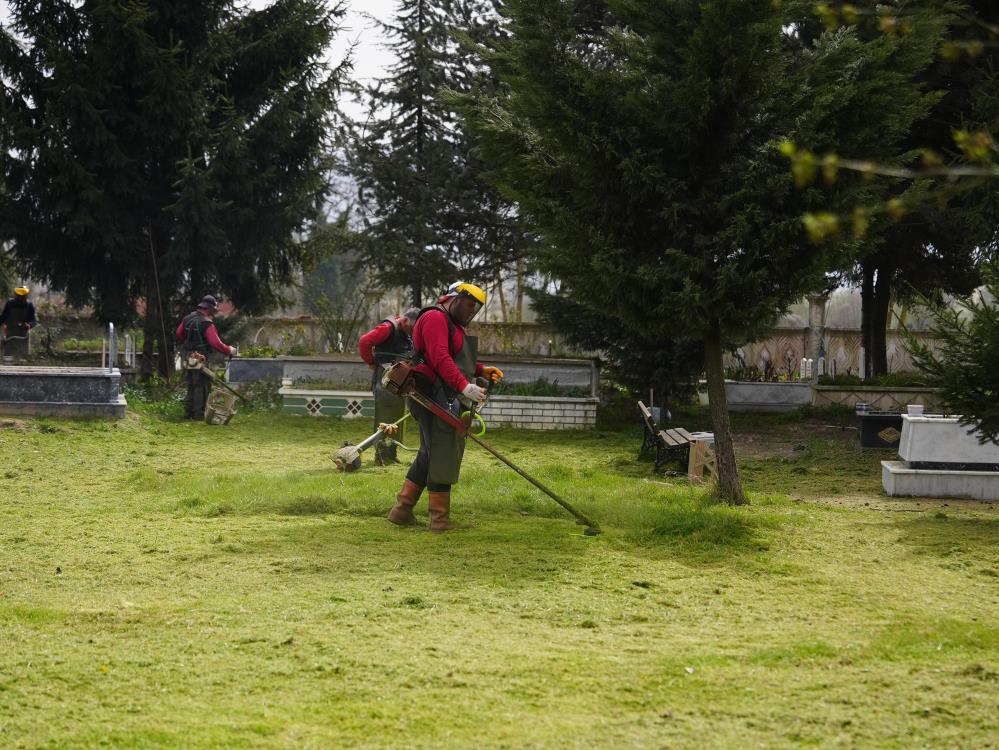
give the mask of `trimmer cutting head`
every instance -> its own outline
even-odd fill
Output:
[[[344,446],[336,451],[333,456],[333,461],[339,471],[352,472],[359,470],[362,464],[360,449],[356,446],[348,442]]]

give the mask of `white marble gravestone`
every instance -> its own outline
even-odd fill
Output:
[[[960,424],[960,417],[937,415],[910,416],[902,415],[903,426],[899,449],[900,461],[882,461],[882,480],[885,491],[892,496],[949,497],[962,497],[983,500],[999,500],[999,445],[990,442],[980,443],[976,432]]]

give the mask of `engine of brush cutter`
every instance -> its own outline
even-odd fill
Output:
[[[399,360],[388,367],[382,376],[381,384],[384,389],[400,397],[410,394],[415,388],[413,369],[414,365],[411,361]]]
[[[188,354],[184,364],[185,369],[202,369],[207,361],[207,357],[203,354],[198,352],[192,352]]]

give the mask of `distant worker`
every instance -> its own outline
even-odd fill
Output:
[[[15,296],[7,301],[0,316],[0,330],[3,340],[3,354],[8,357],[27,358],[29,351],[28,331],[36,325],[36,312],[33,303],[27,298],[31,291],[22,285],[13,290]]]
[[[402,315],[397,315],[384,320],[359,339],[359,355],[372,371],[372,390],[375,401],[374,430],[382,423],[393,423],[404,416],[406,405],[404,399],[382,388],[380,381],[383,369],[400,359],[412,355],[413,345],[411,336],[414,324],[419,314],[418,308],[410,308]],[[375,464],[380,465],[398,461],[397,448],[394,443],[386,445],[384,440],[378,444],[375,451]],[[404,422],[393,438],[405,444]]]
[[[187,315],[181,322],[175,332],[175,339],[179,342],[187,389],[184,418],[201,420],[205,418],[206,404],[211,387],[211,378],[201,370],[187,367],[188,358],[194,355],[199,355],[207,361],[213,350],[224,356],[234,356],[237,350],[221,341],[212,317],[218,306],[216,298],[207,294],[198,304],[196,310]]]
[[[465,328],[486,302],[486,294],[480,287],[463,281],[451,285],[435,306],[421,310],[413,331],[414,347],[422,363],[413,368],[417,391],[458,416],[467,408],[459,396],[467,403],[483,404],[487,396],[486,389],[469,381],[479,375],[494,383],[503,377],[502,370],[477,363],[477,338],[466,334]],[[460,528],[450,521],[450,489],[458,480],[466,439],[427,409],[410,400],[410,410],[419,425],[421,444],[389,516],[390,522],[403,526],[415,523],[413,510],[425,486],[429,493],[430,530],[438,533]]]

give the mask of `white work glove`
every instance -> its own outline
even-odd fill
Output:
[[[230,346],[229,349],[230,356],[237,356],[238,352],[236,347],[234,346]]]
[[[485,402],[487,398],[486,390],[473,383],[469,383],[462,391],[462,395],[471,401],[481,404]]]

